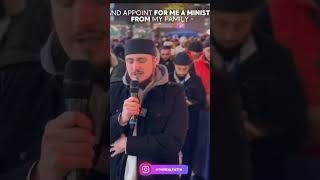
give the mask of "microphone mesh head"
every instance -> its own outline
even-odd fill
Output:
[[[65,98],[87,98],[90,96],[91,92],[91,85],[92,65],[88,62],[90,61],[80,60],[73,60],[68,62],[67,63],[65,69],[64,78],[64,82],[63,80],[64,86],[64,90]]]
[[[139,89],[139,82],[136,80],[132,80],[130,83],[130,92],[133,93],[138,93]]]
[[[79,81],[83,81],[90,80],[91,78],[92,65],[86,60],[71,60],[66,63],[66,64],[64,76],[65,76],[65,80]]]

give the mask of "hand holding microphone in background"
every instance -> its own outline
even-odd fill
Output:
[[[123,126],[127,125],[130,119],[130,126],[133,127],[135,125],[137,118],[136,116],[139,115],[140,111],[140,101],[138,97],[139,87],[139,82],[138,80],[132,80],[130,83],[130,95],[131,97],[125,100],[123,105],[123,109],[119,120],[119,123]],[[137,79],[137,77],[135,78]]]
[[[68,180],[82,180],[87,178],[87,171],[93,167],[95,154],[94,147],[96,143],[96,137],[94,137],[94,129],[99,128],[100,127],[94,127],[93,121],[88,117],[89,111],[88,103],[90,98],[92,86],[91,78],[92,68],[88,60],[74,60],[68,62],[65,69],[64,80],[65,112],[56,118],[47,123],[42,140],[40,160],[33,175],[34,179],[59,180],[64,180],[68,175]]]
[[[95,138],[92,133],[92,125],[91,121],[88,117],[81,113],[77,112],[66,112],[61,115],[55,119],[51,120],[46,126],[42,141],[40,161],[39,161],[35,170],[33,173],[33,180],[64,180],[67,174],[71,171],[77,169],[90,169],[93,165],[93,159],[95,155],[93,149],[96,143]]]
[[[131,128],[134,128],[137,118],[136,116],[139,115],[140,111],[140,101],[138,97],[139,86],[139,82],[136,80],[132,80],[130,84],[130,89],[131,97],[130,97],[124,101],[122,113],[121,114],[119,120],[120,125],[124,126],[128,124],[129,120],[131,122],[130,124]],[[112,157],[116,156],[116,155],[124,152],[125,150],[126,145],[127,141],[127,137],[123,134],[121,134],[120,138],[114,142],[111,146],[110,152],[113,152],[111,156]]]
[[[129,97],[129,98],[125,100],[123,106],[123,110],[120,116],[119,121],[120,125],[124,126],[127,125],[131,118],[138,115],[140,111],[140,107],[139,100],[137,97]],[[110,152],[112,153],[111,156],[112,157],[113,157],[124,152],[125,150],[127,139],[127,138],[123,133],[118,140],[111,144]]]

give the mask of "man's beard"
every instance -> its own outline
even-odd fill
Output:
[[[179,75],[176,73],[177,76],[180,81],[183,81],[185,79],[186,75],[183,76]]]
[[[163,57],[162,60],[166,62],[170,60],[170,58],[164,59]]]
[[[145,80],[141,82],[140,82],[139,86],[141,89],[145,89],[150,83],[153,79],[154,75],[154,73],[152,73],[150,77]]]
[[[154,76],[154,73],[153,73],[149,76],[151,77],[149,77],[145,80],[141,82],[139,82],[139,86],[141,89],[145,89],[149,83],[153,80]],[[129,84],[132,80],[129,75],[130,74],[126,73],[126,79],[128,83],[129,81]]]
[[[212,40],[214,41],[212,41],[215,47],[219,53],[223,58],[224,60],[229,61],[231,60],[240,53],[241,45],[242,47],[243,43],[241,43],[233,47],[225,47],[222,45],[213,37]]]

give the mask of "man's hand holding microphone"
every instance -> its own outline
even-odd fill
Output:
[[[131,97],[130,97],[124,101],[122,112],[120,115],[119,119],[119,123],[121,126],[125,126],[129,123],[132,129],[133,128],[134,128],[136,122],[136,118],[139,114],[141,109],[140,106],[140,101],[138,97],[139,86],[139,82],[135,80],[132,80],[130,84],[130,91]],[[113,143],[111,145],[110,152],[112,153],[110,157],[113,157],[124,152],[126,147],[127,139],[127,137],[123,134],[121,134],[120,138]]]
[[[64,180],[67,174],[71,171],[77,169],[90,169],[93,165],[94,154],[95,138],[92,133],[92,124],[90,119],[85,115],[78,112],[66,112],[56,118],[50,121],[46,126],[42,141],[40,159],[34,171],[32,180]]]
[[[73,60],[68,62],[65,69],[64,80],[65,112],[47,123],[42,138],[40,160],[32,171],[31,180],[65,180],[66,176],[70,180],[84,180],[87,178],[88,170],[92,168],[94,164],[95,153],[94,148],[97,143],[94,134],[93,120],[88,117],[89,107],[88,103],[90,98],[92,85],[91,79],[92,69],[91,64],[86,60]]]

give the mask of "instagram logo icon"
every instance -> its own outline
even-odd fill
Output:
[[[140,174],[143,176],[147,176],[151,174],[151,164],[149,163],[145,163],[147,162],[140,164],[139,169]]]

